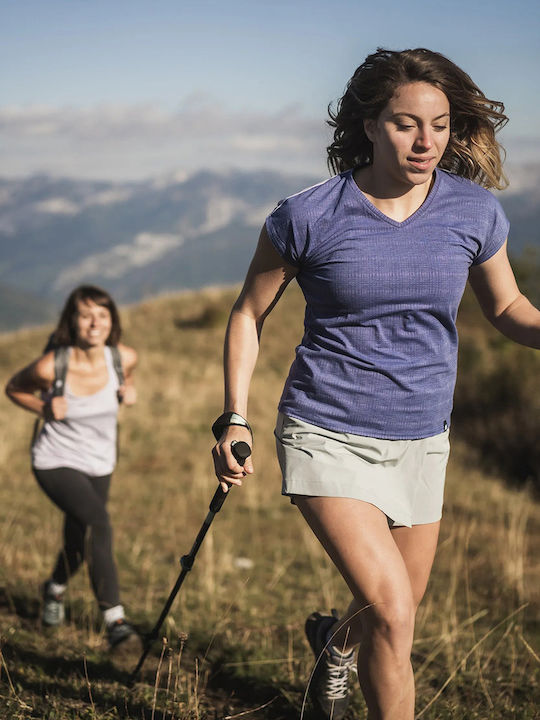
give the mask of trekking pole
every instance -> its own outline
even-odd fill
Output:
[[[230,491],[226,492],[219,485],[209,505],[209,511],[199,531],[189,554],[182,556],[180,560],[182,569],[162,611],[160,616],[146,640],[144,648],[140,658],[128,681],[129,686],[134,685],[135,679],[142,667],[153,643],[157,638],[160,629],[188,572],[192,569],[195,557],[213,520],[215,515],[221,508]],[[231,446],[231,451],[238,463],[243,466],[246,460],[251,454],[251,448],[247,443],[240,441],[232,441]]]

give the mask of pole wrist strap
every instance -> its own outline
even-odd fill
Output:
[[[234,425],[246,427],[249,431],[252,437],[253,435],[252,429],[247,420],[237,413],[233,412],[226,412],[219,416],[212,426],[212,432],[216,440],[219,440],[225,428]]]

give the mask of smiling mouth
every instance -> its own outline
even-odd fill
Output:
[[[434,158],[430,157],[431,158],[411,158],[411,156],[408,160],[413,166],[421,170],[426,169],[430,166]]]

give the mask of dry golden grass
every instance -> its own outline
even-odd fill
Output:
[[[0,538],[3,571],[0,582],[0,717],[63,719],[153,718],[159,720],[233,717],[298,718],[311,665],[310,651],[303,636],[304,618],[314,609],[343,608],[348,601],[347,589],[295,510],[282,496],[272,433],[281,386],[302,330],[302,300],[298,290],[289,289],[265,326],[260,359],[252,384],[250,415],[255,431],[255,476],[229,497],[208,534],[162,632],[168,640],[149,657],[143,680],[128,690],[126,673],[112,665],[104,650],[103,634],[85,573],[73,579],[68,592],[69,621],[59,632],[45,633],[39,627],[38,585],[49,572],[59,541],[61,516],[38,489],[28,468],[28,446],[33,418],[2,399],[0,417],[4,431],[0,446]],[[221,410],[222,390],[221,350],[227,314],[235,295],[234,290],[210,290],[161,298],[124,311],[125,341],[139,349],[138,406],[121,410],[121,458],[113,483],[110,505],[123,598],[132,619],[146,632],[152,627],[180,571],[179,557],[190,549],[216,486],[211,464],[211,423]],[[456,441],[448,475],[447,500],[439,549],[428,593],[420,609],[413,657],[418,691],[418,718],[536,718],[540,701],[539,640],[540,569],[533,559],[540,547],[540,511],[528,491],[511,489],[476,468],[466,445]],[[48,333],[35,329],[0,337],[2,377],[6,378],[38,352]],[[357,693],[349,717],[365,717],[363,705]]]

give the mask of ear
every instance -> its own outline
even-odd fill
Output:
[[[376,120],[372,119],[364,119],[363,122],[364,130],[368,138],[372,143],[374,138],[376,129]]]

